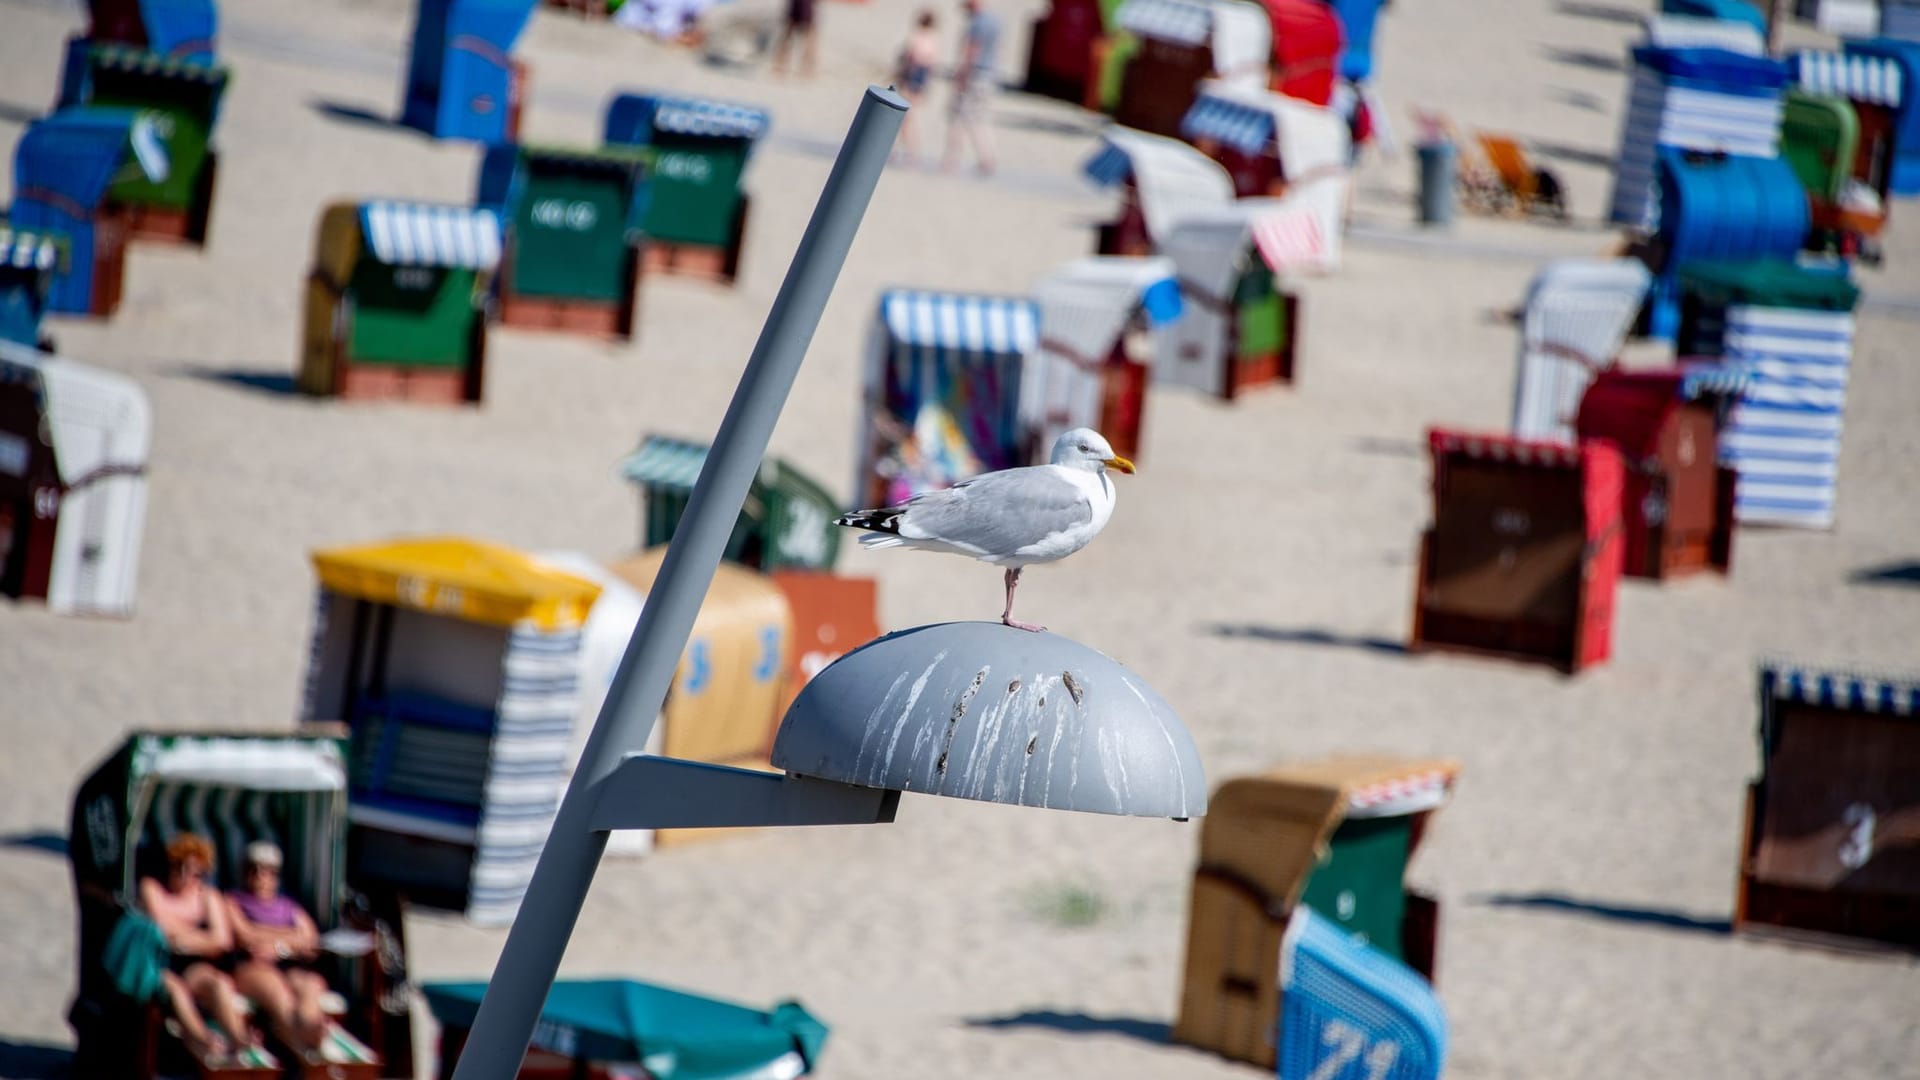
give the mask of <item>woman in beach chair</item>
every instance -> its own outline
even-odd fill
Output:
[[[301,1057],[317,1056],[325,1041],[330,1023],[321,1002],[328,989],[325,978],[311,966],[319,954],[319,933],[312,918],[297,901],[280,890],[283,852],[271,841],[257,841],[246,848],[242,879],[244,887],[228,894],[225,899],[240,957],[233,978],[239,992],[264,1014],[275,1037]]]
[[[170,952],[163,983],[188,1048],[201,1062],[223,1059],[235,1050],[235,1039],[246,1049],[255,1048],[258,1038],[240,1015],[233,979],[223,968],[235,947],[226,906],[205,879],[213,868],[213,850],[209,841],[195,833],[183,833],[168,843],[166,878],[143,877],[139,885],[140,905],[165,936]],[[203,1017],[210,1016],[219,1030],[210,1029]]]

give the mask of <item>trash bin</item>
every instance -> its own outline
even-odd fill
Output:
[[[1454,203],[1455,147],[1449,141],[1437,141],[1420,144],[1417,148],[1419,167],[1419,207],[1421,224],[1443,226],[1452,224]]]

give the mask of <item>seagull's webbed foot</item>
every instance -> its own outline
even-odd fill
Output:
[[[1004,625],[1020,630],[1035,633],[1044,632],[1046,627],[1014,619],[1009,616],[1003,616],[1002,621]]]

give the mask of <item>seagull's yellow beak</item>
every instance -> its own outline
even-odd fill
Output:
[[[1123,457],[1116,456],[1102,460],[1103,465],[1127,474],[1132,474],[1136,472],[1136,467],[1131,461]]]

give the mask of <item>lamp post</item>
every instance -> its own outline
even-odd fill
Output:
[[[1205,812],[1206,781],[1191,737],[1168,704],[1125,667],[1070,639],[987,623],[948,623],[894,633],[846,654],[813,678],[791,705],[775,739],[771,773],[652,756],[642,752],[721,554],[907,107],[897,94],[869,87],[702,471],[565,795],[455,1069],[454,1080],[511,1080],[518,1071],[611,830],[887,823],[893,821],[903,790],[1038,807],[1185,819]]]
[[[591,819],[601,786],[629,751],[644,747],[730,533],[900,127],[908,104],[892,90],[868,87],[740,381],[636,627],[562,801],[455,1072],[455,1080],[510,1080],[517,1072],[605,846],[605,833],[595,831]]]

